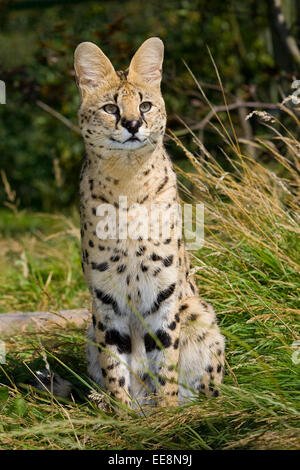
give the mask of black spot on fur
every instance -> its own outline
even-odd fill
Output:
[[[136,256],[140,256],[145,252],[146,248],[145,246],[140,246],[138,250],[136,252]]]
[[[151,259],[154,261],[160,261],[162,259],[161,256],[158,255],[154,253],[151,255]]]
[[[169,267],[173,262],[173,255],[171,255],[169,256],[164,259],[163,258],[163,263],[165,267]]]
[[[195,288],[191,282],[189,282],[190,287],[193,293],[195,293]]]
[[[112,308],[116,315],[121,315],[121,313],[117,303],[115,299],[109,295],[104,293],[104,292],[99,289],[95,288],[95,293],[98,299],[101,301],[106,305],[111,305]]]
[[[161,303],[171,296],[174,292],[176,284],[174,283],[173,283],[166,289],[162,291],[158,294],[157,298],[152,307],[150,313],[155,313],[159,308]]]
[[[159,193],[164,187],[167,183],[169,178],[167,177],[169,176],[165,176],[164,180],[163,181],[159,186],[156,192],[157,193]]]
[[[168,325],[169,330],[170,329],[171,330],[175,330],[176,326],[176,322],[174,321],[172,322]]]
[[[148,194],[145,196],[144,197],[140,202],[140,204],[142,204],[148,199],[149,195]]]
[[[174,349],[178,349],[179,345],[179,338],[177,338],[174,343],[173,347]]]
[[[106,344],[110,345],[114,345],[118,347],[118,352],[121,354],[130,354],[131,352],[131,341],[130,336],[126,334],[122,335],[121,336],[120,332],[115,329],[111,329],[106,332],[105,338]]]
[[[188,305],[186,304],[182,304],[179,309],[180,312],[187,309],[188,307]]]
[[[109,266],[107,262],[99,263],[92,262],[92,264],[91,262],[92,268],[93,270],[97,270],[101,272],[105,271],[107,270]]]
[[[98,324],[98,329],[102,331],[106,331],[104,330],[106,329],[103,323],[99,321]]]
[[[142,272],[144,272],[148,271],[148,266],[147,266],[142,263],[141,264],[141,268]]]
[[[119,273],[123,273],[125,271],[126,267],[126,266],[127,265],[123,264],[119,266],[118,265],[117,272]]]
[[[158,380],[160,384],[160,385],[164,386],[166,383],[166,382],[165,378],[164,378],[160,376],[159,375]]]
[[[202,342],[205,338],[206,337],[206,333],[201,334],[203,335],[197,335],[197,340],[198,342]]]
[[[189,316],[189,320],[192,321],[192,322],[197,320],[198,316],[197,314],[192,314]]]
[[[149,333],[146,333],[144,337],[144,340],[146,352],[150,352],[156,349],[156,343],[155,341]]]
[[[169,334],[165,331],[161,329],[159,329],[156,333],[156,335],[159,340],[162,344],[164,348],[168,348],[171,344],[171,338]]]
[[[122,387],[125,385],[125,378],[123,377],[122,376],[119,380],[119,386]]]

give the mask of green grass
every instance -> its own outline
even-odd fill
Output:
[[[236,167],[232,173],[225,173],[208,153],[205,161],[182,150],[194,165],[194,171],[183,175],[193,185],[195,190],[186,192],[186,196],[205,203],[205,246],[192,256],[201,295],[214,304],[222,331],[226,337],[226,371],[221,396],[217,398],[200,397],[188,406],[171,409],[159,409],[146,418],[131,414],[118,415],[99,411],[87,398],[90,385],[86,376],[84,355],[85,341],[84,331],[73,326],[58,330],[16,334],[6,339],[7,361],[0,371],[0,448],[5,449],[295,449],[300,449],[300,370],[294,342],[299,339],[300,290],[299,191],[300,185],[298,155],[298,144],[288,132],[286,138],[278,133],[279,124],[275,123],[274,132],[281,140],[281,153],[276,152],[276,139],[257,140],[256,145],[262,151],[266,149],[278,164],[280,178],[272,171],[242,154],[236,142],[228,143],[235,158],[230,162]],[[0,301],[1,311],[55,310],[66,308],[89,306],[89,297],[80,271],[78,221],[76,217],[54,217],[23,212],[12,215],[7,212],[2,219],[0,287],[3,294]],[[74,383],[74,397],[69,400],[60,400],[22,386],[35,370],[43,366],[43,356],[47,355],[52,367]],[[221,126],[225,141],[228,136]]]
[[[65,217],[61,215],[39,214],[23,212],[12,213],[2,210],[0,220],[0,230],[3,235],[0,239],[0,312],[21,311],[42,311],[50,309],[57,310],[72,308],[81,308],[89,305],[89,298],[83,277],[80,262],[80,235],[78,227],[78,218]]]

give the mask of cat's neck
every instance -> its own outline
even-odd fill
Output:
[[[107,150],[103,149],[100,155],[99,151],[92,148],[86,148],[90,171],[96,174],[100,174],[105,177],[117,180],[124,185],[134,185],[138,183],[140,178],[148,169],[152,169],[158,165],[162,159],[165,159],[166,151],[162,142],[159,142],[154,149],[149,147],[138,149],[125,151]]]
[[[94,180],[95,184],[94,192],[96,196],[100,196],[110,202],[113,198],[115,202],[120,195],[128,197],[128,203],[139,202],[146,199],[149,201],[159,199],[173,199],[176,195],[176,179],[170,159],[167,154],[162,142],[150,153],[141,155],[135,151],[128,155],[124,154],[114,159],[113,153],[109,158],[98,159],[91,153],[87,153],[87,164],[85,170],[85,178],[89,181]],[[164,193],[165,189],[170,186],[173,188],[166,196]]]

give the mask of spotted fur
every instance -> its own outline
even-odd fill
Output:
[[[75,51],[75,69],[82,100],[79,112],[79,121],[86,149],[86,155],[80,178],[80,209],[83,271],[92,297],[93,322],[89,329],[87,350],[88,370],[92,378],[118,400],[128,406],[150,402],[150,396],[161,405],[176,405],[185,401],[199,392],[216,396],[224,373],[224,339],[217,326],[215,314],[211,306],[199,298],[196,283],[190,272],[190,262],[181,237],[175,230],[179,223],[178,215],[173,214],[170,236],[163,238],[162,234],[156,239],[139,237],[135,239],[100,239],[97,235],[97,222],[102,218],[97,211],[98,204],[111,204],[119,214],[126,210],[129,220],[135,221],[134,203],[150,208],[152,203],[163,204],[166,215],[172,210],[172,203],[178,200],[176,178],[171,161],[163,145],[166,122],[165,105],[160,91],[163,45],[159,38],[151,38],[145,41],[134,56],[126,72],[116,72],[109,60],[97,46],[91,43],[81,43]],[[130,211],[121,207],[119,196],[126,196]],[[118,219],[117,228],[122,223]]]

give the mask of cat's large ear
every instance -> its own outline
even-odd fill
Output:
[[[164,46],[162,41],[156,37],[148,39],[142,44],[133,57],[129,66],[128,81],[131,81],[135,83],[143,83],[153,87],[159,87],[160,85],[162,73],[162,67],[164,52]]]
[[[110,61],[98,46],[90,42],[83,42],[77,46],[74,55],[74,65],[77,82],[83,94],[91,88],[100,86],[111,81],[116,75],[114,68]]]

